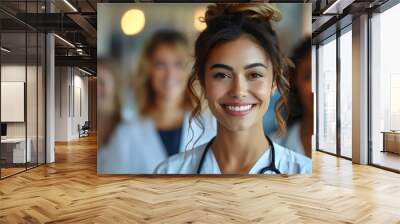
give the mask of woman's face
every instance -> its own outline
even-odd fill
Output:
[[[185,69],[186,63],[186,57],[183,52],[179,51],[176,47],[172,45],[163,44],[157,47],[151,56],[150,61],[150,71],[152,87],[153,87],[156,94],[157,98],[161,99],[166,100],[176,99],[182,96],[185,90],[188,79],[188,74]]]
[[[212,50],[206,62],[205,73],[205,93],[210,109],[220,124],[230,131],[238,131],[245,130],[256,125],[262,125],[263,116],[266,112],[268,107],[273,86],[273,69],[270,61],[262,48],[248,37],[243,36],[235,40],[219,45]]]

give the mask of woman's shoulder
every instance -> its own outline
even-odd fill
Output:
[[[275,150],[277,163],[278,164],[282,165],[287,167],[288,173],[289,174],[311,174],[312,170],[312,160],[308,157],[285,147],[276,143],[274,143]]]
[[[204,144],[190,150],[184,151],[169,157],[158,165],[154,172],[156,174],[192,174],[196,173],[198,165],[203,154],[206,146],[206,144]]]
[[[281,136],[278,136],[276,132],[271,136],[274,141],[280,145],[296,152],[300,154],[305,155],[304,150],[300,137],[300,131],[301,125],[300,127],[300,122],[296,122],[289,126],[287,131],[285,135]]]

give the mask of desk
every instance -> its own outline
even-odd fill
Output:
[[[1,139],[1,153],[2,159],[6,159],[6,163],[20,163],[31,162],[31,148],[32,142],[30,138],[27,138],[27,140],[25,143],[25,138],[7,138],[5,139]],[[26,153],[25,150],[25,146],[26,142],[28,143],[26,149]]]
[[[390,152],[400,154],[400,131],[387,131],[383,132],[380,133],[383,133],[383,151],[381,152]]]

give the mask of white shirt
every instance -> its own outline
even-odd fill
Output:
[[[300,131],[301,127],[301,123],[299,122],[295,122],[295,123],[291,125],[286,133],[282,138],[278,139],[276,139],[276,142],[285,147],[303,155],[305,155],[303,144],[301,139],[301,135]]]
[[[205,151],[206,143],[192,150],[179,153],[170,157],[157,166],[155,173],[158,174],[197,174],[197,170],[200,165],[200,161],[202,156]],[[310,158],[283,147],[275,143],[273,143],[275,151],[275,167],[283,174],[293,175],[294,174],[306,174],[310,175],[312,171],[312,162]],[[211,147],[207,150],[200,174],[221,174],[221,172]],[[263,168],[271,164],[271,150],[266,150],[251,169],[249,174],[257,174]],[[264,174],[275,174],[272,172],[267,172]]]
[[[152,174],[158,164],[169,157],[157,130],[152,120],[139,118],[129,121],[124,121],[119,124],[113,133],[108,143],[100,146],[99,147],[97,158],[97,172],[100,174]],[[208,141],[216,134],[216,122],[214,117],[209,112],[202,115],[202,120],[205,130],[202,136],[202,129],[193,121],[191,129],[189,126],[189,114],[186,114],[182,127],[182,135],[180,145],[180,152],[191,149]]]

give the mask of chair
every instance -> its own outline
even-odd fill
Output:
[[[85,122],[81,127],[78,123],[78,126],[79,138],[84,137],[90,136],[89,135],[90,125],[89,121],[85,121]]]

